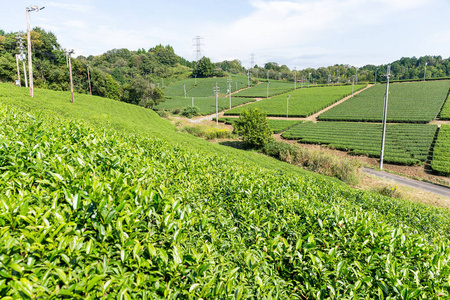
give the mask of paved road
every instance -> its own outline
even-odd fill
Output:
[[[382,171],[377,171],[371,168],[365,167],[363,169],[364,173],[375,176],[381,178],[391,180],[400,184],[408,186],[426,191],[435,193],[445,197],[450,198],[450,188],[430,183],[415,180],[403,177]]]

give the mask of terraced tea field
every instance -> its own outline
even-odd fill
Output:
[[[268,119],[269,126],[275,134],[282,132],[293,126],[302,122],[303,121],[293,120],[284,120],[272,119]],[[219,118],[219,122],[223,122],[227,124],[232,125],[234,124],[234,121],[238,118],[226,117],[221,117],[223,118]]]
[[[431,81],[427,82],[401,83],[391,84],[389,97],[387,119],[388,122],[422,123],[428,123],[437,117],[444,102],[450,87],[450,81]],[[352,98],[329,110],[320,115],[318,119],[322,121],[353,121],[380,122],[382,118],[385,89],[386,85],[377,85],[364,91]]]
[[[431,162],[431,166],[433,170],[443,175],[448,176],[450,175],[450,125],[441,125],[435,145],[433,151],[433,158]]]
[[[217,81],[219,89],[219,93],[223,95],[227,94],[228,89],[228,85],[227,83],[228,77],[222,77],[218,78],[190,78],[179,81],[172,84],[164,88],[164,92],[167,99],[170,103],[171,98],[185,97],[184,91],[184,87],[186,87],[186,94],[189,99],[193,97],[205,97],[214,96],[214,89]],[[241,76],[232,76],[231,91],[234,92],[241,89],[248,87],[247,77]]]
[[[441,112],[439,116],[440,119],[443,120],[450,120],[450,102],[447,98],[447,100],[442,108]]]
[[[262,82],[255,86],[248,89],[242,90],[233,96],[239,97],[260,98],[267,98],[267,82]],[[294,90],[294,83],[290,82],[276,81],[269,81],[269,97],[280,94],[290,91]]]
[[[181,110],[185,107],[192,106],[192,98],[176,97],[161,103],[154,108],[160,110],[168,110],[172,111],[175,109]],[[212,114],[216,112],[216,102],[215,97],[194,97],[194,105],[200,109],[200,114],[205,115]],[[229,97],[220,97],[218,100],[218,106],[219,112],[229,108]],[[232,97],[232,107],[251,102],[256,100],[249,98],[240,98]]]
[[[329,145],[336,149],[348,151],[354,154],[361,155],[366,155],[372,157],[379,157],[380,155],[382,132],[382,124],[335,122],[319,122],[317,123],[307,122],[294,126],[281,135],[288,139],[295,139],[302,143],[322,144]],[[407,124],[389,124],[386,131],[385,154],[385,162],[390,163],[409,165],[417,164],[426,161],[437,129],[437,125]]]
[[[347,85],[345,86],[319,87],[300,89],[289,92],[289,116],[294,117],[306,117],[315,113],[338,101],[352,93],[352,86]],[[287,110],[287,93],[259,101],[252,104],[230,110],[225,113],[225,115],[238,115],[244,110],[250,108],[257,108],[264,112],[268,116],[286,116]],[[353,89],[356,91],[366,86],[364,85],[358,85]]]

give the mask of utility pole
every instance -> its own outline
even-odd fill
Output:
[[[216,102],[216,126],[218,126],[218,101],[219,89],[216,81],[216,85],[213,91],[214,91]]]
[[[184,90],[184,94],[185,100],[187,98],[186,87],[185,86],[185,82],[183,85]]]
[[[269,96],[269,72],[270,72],[268,69],[267,74],[267,97],[266,98],[270,97]]]
[[[227,79],[228,86],[229,100],[229,108],[230,110],[232,105],[231,102],[231,85],[232,81],[231,77]]]
[[[387,78],[386,91],[384,99],[383,118],[383,125],[382,140],[380,158],[380,169],[383,169],[384,151],[385,144],[386,124],[387,114],[388,102],[389,88],[390,68],[390,64],[387,68],[387,72],[386,76]]]
[[[192,97],[192,107],[194,107],[194,97]]]
[[[38,12],[43,9],[44,9],[44,7],[40,8],[35,5],[30,7],[26,7],[27,28],[27,36],[28,56],[29,75],[29,79],[30,95],[32,97],[34,97],[33,74],[32,69],[31,44],[31,38],[30,25],[29,12],[35,11]]]
[[[91,83],[89,70],[90,64],[87,64],[87,71],[88,79],[90,94],[92,97],[92,92]]]
[[[249,78],[250,74],[250,68],[247,73],[248,77],[248,87],[250,87],[250,82]]]
[[[75,53],[73,49],[70,50],[66,50],[66,54],[68,55],[69,73],[70,77],[70,83],[71,93],[72,101],[70,102],[74,103],[73,83],[72,69],[71,62],[71,54]]]
[[[330,85],[331,81],[331,74],[329,74],[328,77],[328,87]]]
[[[358,83],[358,72],[357,74],[358,68],[355,67],[356,73],[356,86]]]
[[[21,87],[21,81],[20,74],[19,63],[18,54],[14,55],[16,56],[17,74],[18,78],[18,86]]]
[[[311,73],[309,73],[309,76],[308,87],[308,89],[310,84],[311,78]]]
[[[287,110],[286,119],[288,119],[288,115],[289,101],[290,94],[288,94],[287,97]]]

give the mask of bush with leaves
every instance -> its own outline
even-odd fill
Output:
[[[180,114],[188,118],[193,118],[191,117],[195,116],[199,115],[200,109],[198,107],[194,106],[186,106]]]
[[[243,111],[240,115],[238,120],[233,124],[234,129],[233,133],[238,134],[244,142],[255,148],[260,148],[264,146],[273,139],[272,135],[273,133],[269,126],[269,124],[265,114],[256,108]]]

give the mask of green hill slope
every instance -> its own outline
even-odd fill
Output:
[[[448,211],[353,190],[340,183],[258,155],[210,144],[187,135],[176,133],[173,127],[151,111],[104,99],[103,106],[110,107],[108,116],[102,116],[101,99],[87,98],[76,106],[71,104],[67,93],[48,93],[38,90],[34,99],[27,98],[26,93],[12,86],[0,85],[0,281],[0,296],[15,298],[68,298],[72,299],[101,298],[177,299],[220,298],[286,299],[363,298],[433,298],[449,296],[450,220]]]

